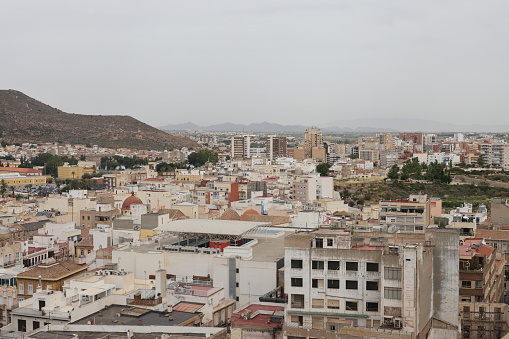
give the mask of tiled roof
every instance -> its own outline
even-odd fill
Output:
[[[158,213],[169,214],[171,220],[182,220],[186,219],[186,217],[183,213],[183,212],[178,209],[160,209],[159,208]]]
[[[38,278],[40,275],[43,279],[46,278],[60,278],[72,273],[77,272],[81,270],[84,270],[88,267],[69,262],[57,262],[52,264],[47,265],[45,264],[41,264],[34,268],[19,274],[18,273],[18,278],[27,277],[34,278]]]
[[[244,221],[265,222],[270,223],[274,226],[275,225],[279,225],[289,223],[289,217],[287,216],[280,216],[260,215],[249,214],[244,216]]]
[[[205,304],[201,303],[183,302],[179,302],[178,304],[173,307],[173,311],[177,311],[189,313],[195,313],[199,311]]]
[[[222,220],[240,220],[240,215],[235,211],[231,209],[228,209],[217,219]]]

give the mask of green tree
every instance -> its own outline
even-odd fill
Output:
[[[191,153],[188,157],[188,162],[195,167],[200,167],[204,165],[204,164],[208,162],[215,163],[218,161],[218,153],[213,151],[214,150],[206,149],[199,150],[201,151]]]
[[[485,156],[481,155],[478,157],[477,164],[480,167],[484,167],[485,165],[484,157]]]
[[[320,176],[328,176],[328,171],[330,167],[328,164],[325,163],[321,163],[317,165],[316,168],[317,173],[320,173]]]
[[[400,175],[399,174],[399,170],[400,170],[398,165],[396,164],[394,164],[391,168],[388,173],[388,178],[392,180],[395,180],[399,179]]]
[[[4,179],[1,180],[0,189],[2,194],[2,198],[6,197],[5,196],[5,192],[7,191],[7,184]]]

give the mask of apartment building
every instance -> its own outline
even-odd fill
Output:
[[[232,137],[231,142],[231,155],[232,159],[244,159],[251,158],[250,149],[251,140],[251,136],[249,135],[245,135],[241,136],[236,136]]]
[[[501,302],[504,294],[505,268],[506,263],[504,254],[502,250],[498,250],[483,243],[483,239],[477,238],[470,238],[462,241],[459,247],[460,255],[459,270],[459,274],[461,286],[460,291],[460,297],[462,302],[479,302],[496,303]]]
[[[412,146],[412,149],[413,153],[423,153],[424,149],[424,137],[423,133],[399,133],[399,139],[407,143]]]
[[[334,188],[333,179],[332,177],[310,176],[303,176],[295,180],[292,185],[292,196],[293,200],[299,201],[305,204],[311,203],[315,200],[326,198],[333,198]]]
[[[395,226],[396,230],[409,232],[422,231],[432,223],[432,217],[440,217],[442,203],[441,199],[435,198],[428,199],[426,194],[412,194],[408,199],[400,200],[380,201],[380,222],[389,226]]]
[[[486,165],[497,168],[500,168],[504,170],[509,170],[509,144],[501,143],[495,143],[491,143],[481,144],[481,154]]]
[[[287,157],[287,138],[282,136],[270,135],[272,136],[267,136],[266,143],[266,156],[269,160],[273,160],[279,157]]]
[[[415,239],[391,239],[389,235],[372,239],[356,238],[347,232],[327,229],[290,235],[285,240],[285,291],[289,297],[285,315],[284,333],[286,337],[306,338],[335,338],[345,335],[368,337],[401,338],[436,338],[445,333],[453,338],[459,335],[458,301],[459,297],[458,242],[458,231],[434,228],[427,231],[420,242],[415,243]]]

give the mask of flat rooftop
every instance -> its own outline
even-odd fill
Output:
[[[173,320],[169,320],[167,312],[160,312],[142,308],[122,305],[111,305],[99,311],[74,322],[72,324],[87,325],[91,318],[93,319],[95,325],[128,325],[138,326],[140,319],[143,326],[176,326],[200,314],[201,313],[191,313],[176,311],[172,311]]]
[[[239,236],[254,230],[258,227],[271,225],[270,223],[260,222],[252,222],[232,220],[220,220],[198,219],[188,219],[184,220],[178,220],[169,222],[156,228],[155,230],[160,231],[174,233],[180,233],[209,234],[226,235]]]

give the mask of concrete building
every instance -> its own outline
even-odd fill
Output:
[[[80,179],[82,178],[84,174],[92,174],[96,171],[94,169],[89,167],[73,166],[59,166],[57,170],[58,170],[58,178],[63,179]]]
[[[266,143],[266,157],[270,160],[274,160],[280,157],[287,157],[287,138],[280,136],[271,135],[267,136]]]
[[[285,291],[289,297],[285,314],[284,335],[288,337],[311,338],[363,337],[404,338],[457,338],[459,334],[458,300],[459,296],[458,244],[459,238],[456,230],[438,229],[429,229],[424,236],[420,234],[421,242],[415,243],[416,238],[390,238],[390,234],[369,240],[354,237],[348,232],[321,229],[315,232],[297,233],[285,238]],[[367,233],[368,237],[377,236]]]
[[[477,302],[496,303],[501,302],[504,294],[505,268],[506,263],[504,254],[502,250],[497,250],[490,246],[483,243],[483,239],[475,238],[470,238],[462,241],[459,247],[460,255],[459,267],[460,271],[459,275],[461,284],[460,293],[460,298],[462,302]]]
[[[326,154],[325,153],[325,149],[323,143],[323,133],[320,129],[316,128],[307,128],[304,133],[304,145],[303,143],[304,157],[307,158],[315,158],[319,157],[325,159]],[[323,155],[319,151],[323,149]]]
[[[380,201],[380,222],[389,226],[395,226],[396,230],[409,232],[422,231],[432,223],[432,217],[441,217],[441,207],[442,203],[441,199],[435,198],[428,199],[427,195],[419,194],[412,194],[408,199],[402,200]]]
[[[250,143],[251,145],[251,136],[249,135],[245,135],[241,136],[236,136],[232,137],[231,142],[231,155],[232,159],[246,159],[251,158],[250,150],[251,150]]]
[[[501,143],[488,143],[484,144],[481,144],[481,154],[486,165],[496,168],[500,168],[504,170],[509,170],[509,144]]]
[[[334,185],[332,177],[312,176],[303,176],[298,178],[293,182],[292,187],[292,192],[291,199],[302,202],[303,204],[307,204],[311,203],[315,200],[321,199],[332,198],[334,197]]]
[[[491,217],[491,221],[496,227],[497,225],[501,230],[501,226],[505,226],[509,225],[509,205],[506,199],[493,199],[490,205]]]

